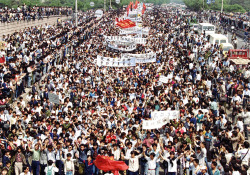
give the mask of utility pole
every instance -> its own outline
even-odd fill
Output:
[[[223,0],[222,1],[221,10],[221,14],[223,11]]]
[[[111,8],[111,0],[110,1],[110,10]]]
[[[78,15],[77,6],[77,0],[75,0],[75,24],[77,28],[78,24],[78,20],[77,15]]]
[[[104,14],[106,10],[106,0],[104,0]]]

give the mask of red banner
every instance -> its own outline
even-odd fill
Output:
[[[94,163],[97,168],[106,172],[108,171],[123,171],[128,169],[128,166],[124,163],[126,162],[120,161],[114,161],[113,157],[103,156],[98,155],[95,161],[94,162]],[[114,172],[116,173],[118,172]]]
[[[117,23],[116,25],[122,28],[130,28],[136,26],[136,24],[130,20],[128,19],[124,20],[123,20]]]

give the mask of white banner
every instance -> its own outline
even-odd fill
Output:
[[[100,66],[117,67],[127,67],[136,66],[135,59],[136,58],[117,58],[103,57],[99,55],[98,54],[96,63],[100,68]]]
[[[170,78],[162,75],[159,77],[159,81],[163,83],[168,83],[170,79]]]
[[[108,41],[112,41],[119,42],[117,41],[126,42],[132,42],[136,44],[141,44],[146,45],[147,39],[145,38],[136,38],[129,36],[104,36],[105,40]]]
[[[135,57],[136,64],[137,63],[151,63],[156,62],[156,53],[150,52],[151,53],[141,54],[123,54],[122,57],[128,57],[126,58],[131,57]]]
[[[156,129],[160,128],[164,125],[171,122],[169,121],[175,119],[179,120],[178,119],[180,114],[178,110],[175,110],[171,111],[157,111],[151,112],[151,120],[143,120],[143,123],[142,128],[145,129]]]
[[[118,43],[114,42],[116,43],[109,43],[108,46],[109,48],[121,51],[130,52],[135,50],[136,48],[136,44],[133,44],[129,43],[129,45],[123,45],[122,43]]]
[[[120,31],[120,35],[134,34],[138,34],[149,35],[149,28],[144,28],[136,26],[134,27],[125,29],[121,29]]]

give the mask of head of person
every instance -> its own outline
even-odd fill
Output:
[[[211,167],[213,170],[216,169],[217,165],[217,162],[213,161],[212,162]]]
[[[52,166],[53,162],[54,161],[50,160],[48,162],[48,166]]]
[[[155,156],[155,153],[151,153],[150,155],[150,159],[153,160]]]
[[[87,158],[87,159],[89,163],[92,159],[91,155],[88,155]]]
[[[72,156],[71,153],[69,153],[66,155],[67,157],[68,162],[70,160]]]
[[[172,150],[170,153],[170,157],[172,160],[175,156],[175,154]]]

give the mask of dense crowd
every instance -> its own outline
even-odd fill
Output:
[[[151,27],[146,45],[138,45],[134,53],[144,53],[148,50],[154,51],[157,55],[156,63],[138,64],[134,67],[98,67],[95,63],[97,55],[107,56],[115,58],[120,55],[120,51],[114,52],[106,47],[103,35],[118,35],[119,31],[114,22],[117,17],[121,16],[121,10],[106,12],[101,19],[94,18],[92,12],[87,12],[79,15],[78,28],[70,21],[63,22],[59,25],[47,25],[30,28],[3,37],[2,40],[8,43],[7,48],[0,53],[6,58],[6,62],[0,65],[1,95],[0,103],[1,135],[1,142],[0,159],[3,174],[23,174],[45,175],[61,174],[71,175],[75,174],[86,175],[110,173],[98,169],[93,162],[98,155],[105,155],[124,162],[129,166],[128,170],[118,173],[133,175],[158,175],[162,173],[170,175],[182,174],[193,175],[247,175],[250,155],[248,137],[250,114],[249,98],[250,92],[249,76],[250,71],[248,65],[234,65],[217,44],[212,45],[204,34],[197,34],[189,29],[189,20],[185,14],[190,12],[179,10],[154,8],[143,15],[143,26]],[[142,128],[143,121],[150,120],[152,111],[179,110],[180,116],[161,128],[148,130]],[[170,78],[168,83],[162,83],[158,78],[163,75]],[[58,102],[50,97],[50,93],[58,96]],[[28,94],[17,99],[25,90],[29,90]],[[15,105],[8,105],[16,101]]]
[[[25,21],[38,20],[43,19],[44,16],[48,17],[54,15],[71,15],[72,13],[72,8],[70,7],[51,7],[33,6],[35,7],[28,6],[24,4],[25,5],[19,6],[16,9],[12,8],[4,7],[0,8],[0,19],[2,23],[6,23],[15,22]]]

